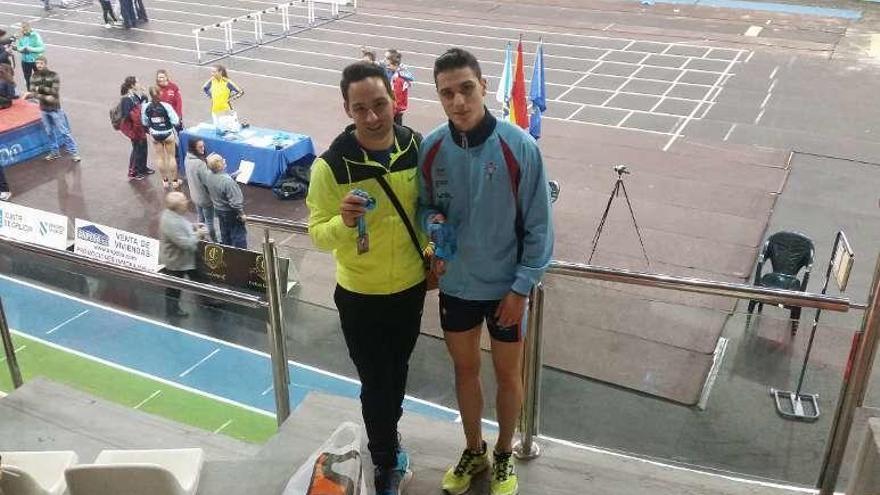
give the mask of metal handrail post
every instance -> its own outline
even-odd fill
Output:
[[[23,384],[21,373],[17,361],[14,347],[8,325],[8,323],[2,303],[0,299],[0,336],[5,352],[5,356],[14,388],[20,388]]]
[[[543,284],[539,283],[530,292],[527,330],[525,338],[523,370],[524,396],[524,401],[520,419],[520,428],[521,438],[514,447],[514,452],[517,458],[527,460],[537,458],[540,454],[540,447],[533,438],[538,434],[539,424],[541,381],[541,373],[543,365],[542,352],[543,330],[543,311],[544,291]]]
[[[820,495],[833,495],[854,421],[856,411],[863,403],[880,337],[880,256],[878,256],[869,298],[868,308],[863,318],[862,326],[856,335],[855,348],[848,363],[842,384],[840,396],[830,432],[817,485]]]
[[[267,229],[264,234],[263,250],[266,273],[266,290],[269,303],[269,318],[267,324],[270,354],[272,363],[273,377],[273,384],[276,406],[276,420],[280,427],[290,414],[289,387],[289,375],[286,354],[283,321],[283,314],[281,306],[281,289],[279,285],[278,269],[276,260],[277,254],[275,242],[269,238],[269,233]]]

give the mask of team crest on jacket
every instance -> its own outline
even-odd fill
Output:
[[[486,174],[486,179],[491,180],[497,168],[497,167],[494,161],[489,161],[484,165],[484,169]]]

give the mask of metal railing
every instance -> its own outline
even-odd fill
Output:
[[[878,258],[868,305],[856,304],[846,298],[684,277],[645,273],[582,264],[553,261],[547,273],[574,277],[757,301],[767,304],[778,304],[844,312],[854,309],[867,310],[843,380],[841,396],[829,436],[819,480],[820,495],[831,495],[838,476],[849,434],[852,428],[856,409],[863,404],[870,374],[880,335],[880,258]],[[146,273],[104,262],[88,259],[78,255],[1,237],[5,244],[22,251],[76,264],[100,269],[125,277],[165,287],[179,288],[243,306],[269,308],[270,315],[267,325],[272,346],[273,369],[279,425],[289,413],[289,398],[283,396],[289,391],[283,334],[283,320],[277,274],[275,244],[269,237],[270,230],[302,234],[308,234],[308,225],[303,222],[260,216],[246,216],[246,223],[264,228],[264,254],[270,274],[267,286],[268,300],[231,290],[155,273]],[[525,398],[521,420],[521,438],[517,445],[517,455],[527,459],[540,455],[540,449],[534,438],[538,435],[542,349],[544,288],[539,284],[531,291],[529,307],[529,330],[526,337],[523,373]]]
[[[289,220],[280,218],[255,215],[246,215],[245,222],[255,226],[264,228],[264,230],[274,230],[282,232],[302,234],[307,236],[309,233],[307,222]]]
[[[283,314],[281,310],[281,292],[274,241],[265,243],[264,248],[267,276],[267,299],[254,295],[159,273],[146,272],[135,269],[85,257],[69,251],[63,251],[0,236],[0,240],[3,246],[31,255],[57,261],[70,263],[77,266],[94,269],[126,279],[145,283],[160,287],[184,290],[216,300],[249,308],[264,308],[268,310],[267,332],[269,336],[276,404],[276,418],[279,425],[283,423],[290,414],[287,364],[285,344],[283,333]],[[7,340],[4,335],[3,343],[7,353],[11,350],[11,339]],[[5,327],[5,316],[0,311],[0,327]],[[13,381],[17,380],[13,371]]]
[[[880,336],[880,256],[878,258],[868,304],[853,303],[849,299],[820,294],[765,288],[742,284],[718,282],[692,278],[634,272],[626,270],[573,263],[553,261],[547,273],[672,290],[758,301],[762,303],[806,307],[847,313],[850,309],[867,309],[861,329],[857,334],[857,344],[850,356],[842,384],[841,398],[834,417],[818,482],[819,495],[833,495],[857,407],[863,404]],[[540,283],[530,294],[537,301],[530,305],[529,326],[525,341],[524,384],[524,401],[521,425],[521,438],[516,447],[517,456],[524,459],[538,457],[540,449],[533,439],[538,433],[538,409],[540,397],[540,376],[542,365],[541,343],[543,338],[543,288]]]
[[[760,287],[745,284],[720,282],[695,278],[638,272],[621,269],[558,261],[552,261],[547,273],[566,276],[670,290],[757,301],[764,304],[794,306],[846,313],[852,309],[867,311],[861,329],[857,334],[859,345],[853,349],[843,381],[840,401],[833,421],[818,483],[821,495],[833,494],[856,409],[863,405],[869,378],[880,337],[880,256],[878,258],[870,300],[867,304],[853,302],[846,298],[821,294]],[[524,402],[520,422],[520,438],[515,447],[517,458],[532,459],[540,456],[540,446],[534,441],[538,433],[540,396],[540,379],[543,366],[542,356],[544,285],[539,283],[530,293],[528,324],[525,341],[523,372],[524,388]],[[248,216],[246,221],[263,229],[308,235],[308,226],[305,222],[262,216]]]

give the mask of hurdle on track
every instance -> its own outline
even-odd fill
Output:
[[[279,4],[266,9],[250,12],[241,16],[198,27],[192,31],[195,41],[197,64],[208,64],[266,43],[270,43],[344,17],[354,14],[357,8],[357,0],[296,0]],[[304,16],[295,14],[291,8],[305,8]],[[329,11],[329,16],[319,15],[319,12]],[[302,22],[291,22],[302,17]]]

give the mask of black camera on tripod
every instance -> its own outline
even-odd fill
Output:
[[[630,174],[630,170],[629,172],[627,165],[618,165],[613,167],[613,170],[620,176],[624,175],[625,174]]]

